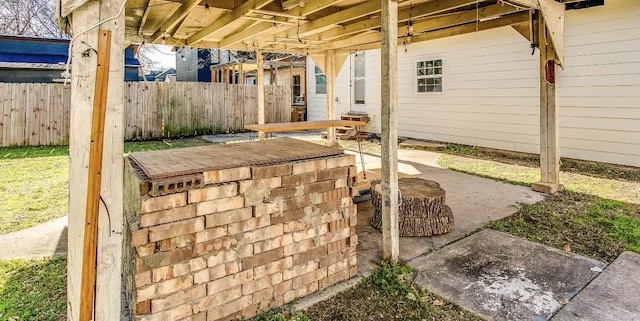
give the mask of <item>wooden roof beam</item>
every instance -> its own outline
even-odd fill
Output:
[[[300,26],[299,30],[295,28],[279,33],[269,39],[261,39],[260,45],[267,41],[275,41],[279,38],[287,38],[296,39],[311,35],[321,29],[373,14],[379,12],[381,7],[380,1],[367,1],[363,3],[317,19],[313,21]]]
[[[416,19],[427,16],[440,14],[441,13],[476,3],[476,0],[454,0],[450,1],[432,1],[410,8],[403,8],[398,11],[398,21],[406,21],[410,19]],[[376,17],[374,18],[363,21],[352,23],[329,30],[312,37],[312,39],[319,40],[332,40],[347,35],[359,33],[363,31],[375,29],[381,27],[381,17]]]
[[[496,4],[473,10],[469,10],[440,17],[430,18],[432,19],[419,20],[413,23],[414,33],[429,31],[445,28],[472,22],[480,21],[494,17],[502,16],[522,11],[516,8],[509,6],[504,6],[500,4]],[[400,32],[401,30],[406,29],[406,24],[399,25],[399,36],[403,36],[406,32]]]
[[[303,7],[297,6],[286,11],[293,15],[306,16],[322,10],[337,4],[343,0],[315,0],[313,1],[307,1]]]
[[[231,12],[226,14],[208,26],[204,28],[188,38],[186,43],[189,45],[193,45],[214,33],[224,28],[233,22],[244,17],[246,15],[253,9],[261,9],[273,1],[274,0],[248,0],[237,8]]]
[[[222,49],[232,45],[236,44],[251,38],[252,37],[256,37],[269,32],[273,32],[273,30],[282,30],[286,28],[291,28],[293,25],[283,24],[278,24],[274,27],[272,22],[261,22],[249,28],[243,30],[239,32],[233,34],[223,39],[219,43]]]
[[[263,34],[271,34],[283,31],[287,29],[297,27],[296,25],[290,25],[286,26],[280,25],[273,26],[273,24],[268,22],[257,24],[251,28],[239,32],[231,35],[220,41],[220,46],[225,47],[230,46]],[[281,14],[285,15],[305,17],[309,15],[331,6],[341,1],[342,0],[316,0],[302,7],[297,7],[285,11]]]
[[[197,7],[202,0],[187,0],[154,32],[150,39],[150,42],[154,42],[161,38],[165,36],[165,34],[171,32],[175,28],[187,17],[189,13]]]
[[[529,21],[529,11],[520,11],[518,12],[502,16],[503,17],[478,22],[474,22],[447,28],[440,29],[412,36],[411,43],[433,40],[443,38],[497,28],[512,25]],[[352,46],[340,48],[341,51],[351,51],[376,49],[380,47],[380,42],[373,39],[375,38],[368,38],[372,42],[357,44]],[[399,44],[404,41],[403,37],[398,38]],[[375,34],[379,38],[379,34]]]
[[[148,18],[151,6],[150,5],[155,1],[153,0],[147,0],[144,6],[144,11],[140,21],[138,32],[138,34],[143,35],[144,35],[144,27]]]
[[[206,2],[205,0],[201,0],[199,4],[199,6],[200,6],[204,7],[207,3],[209,7],[209,8],[227,11],[232,11],[235,7],[235,0],[213,0]],[[186,1],[184,0],[163,0],[166,1],[173,2],[182,4]]]
[[[450,27],[480,20],[516,12],[519,10],[513,7],[497,4],[477,9],[469,10],[438,17],[421,20],[413,21],[414,34]],[[354,43],[368,43],[380,41],[381,37],[380,33],[375,32],[365,36],[360,36],[339,41],[333,42],[330,46],[335,49],[352,46]],[[407,27],[405,23],[401,23],[398,27],[398,34],[400,38],[405,36]]]

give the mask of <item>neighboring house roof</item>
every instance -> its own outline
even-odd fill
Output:
[[[68,38],[58,38],[42,37],[32,36],[18,35],[0,34],[0,41],[3,40],[11,40],[16,39],[28,41],[54,42],[63,43],[67,43],[71,40]]]
[[[170,68],[170,69],[164,71],[160,70],[151,71],[143,77],[148,81],[153,81],[157,80],[161,81],[165,81],[166,77],[170,75],[174,75],[176,74],[176,70],[174,68]]]
[[[131,58],[125,58],[125,67],[140,67],[141,65],[138,60],[139,59]]]
[[[32,37],[9,35],[0,35],[0,67],[9,68],[26,68],[49,69],[64,69],[68,56],[69,39]],[[133,50],[128,48],[125,52],[124,63],[126,67],[141,67],[140,62],[134,56]]]
[[[60,63],[65,64],[67,59],[67,55],[60,55],[38,54],[21,54],[0,52],[0,61],[4,62],[23,63],[33,63],[56,64]]]
[[[176,73],[176,69],[172,68],[169,69],[164,71],[163,71],[156,75],[154,78],[160,78],[165,77],[169,75],[175,75]]]

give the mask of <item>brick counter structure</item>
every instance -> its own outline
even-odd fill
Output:
[[[281,306],[296,299],[326,288],[356,275],[356,236],[355,231],[357,208],[352,202],[352,195],[357,193],[355,158],[336,149],[286,138],[257,142],[207,146],[177,150],[132,154],[125,170],[125,204],[129,234],[125,236],[125,277],[128,281],[123,292],[134,320],[230,320],[237,316],[252,317],[259,311]],[[186,156],[185,162],[176,163],[176,159]]]

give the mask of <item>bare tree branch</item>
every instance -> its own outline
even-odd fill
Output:
[[[4,34],[59,38],[65,35],[58,26],[55,15],[55,4],[54,0],[0,0],[0,34]]]

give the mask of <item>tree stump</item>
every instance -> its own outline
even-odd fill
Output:
[[[453,228],[454,221],[452,211],[445,203],[445,192],[437,182],[415,178],[399,179],[399,200],[400,204],[399,209],[399,235],[403,237],[412,236],[429,236],[442,234],[450,232]],[[370,223],[377,229],[381,231],[382,221],[381,209],[382,207],[382,195],[381,182],[378,180],[371,183],[371,199],[375,209]]]

